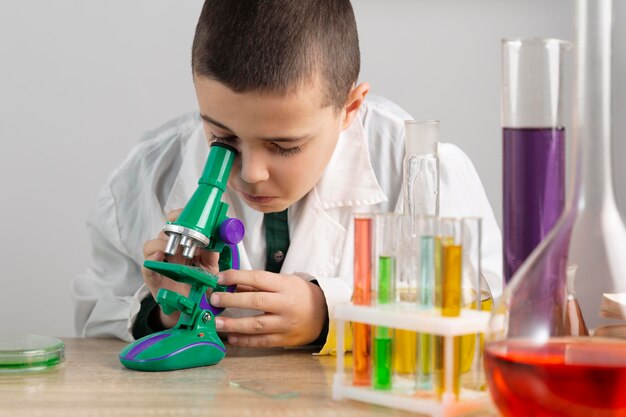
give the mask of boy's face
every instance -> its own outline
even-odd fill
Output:
[[[349,125],[353,116],[347,120],[346,109],[339,111],[333,106],[322,107],[322,96],[319,88],[314,85],[301,88],[295,95],[285,97],[263,94],[257,92],[237,93],[217,81],[201,76],[195,76],[195,88],[206,135],[209,142],[216,140],[227,143],[238,149],[239,153],[234,162],[228,184],[251,208],[265,213],[282,211],[303,197],[318,182],[332,155],[341,131]]]

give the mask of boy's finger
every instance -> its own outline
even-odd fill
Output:
[[[263,348],[291,346],[285,342],[287,341],[282,334],[268,334],[252,335],[235,333],[228,335],[228,341],[231,345],[243,347]]]
[[[166,216],[167,221],[172,222],[176,220],[179,216],[183,209],[181,208],[180,208],[168,212]]]
[[[142,274],[144,278],[144,281],[153,294],[154,297],[157,288],[160,284],[163,277],[159,274],[153,271],[142,266]],[[164,257],[163,253],[157,252],[151,255],[146,257],[147,260],[162,261]]]
[[[255,270],[239,270],[232,269],[218,273],[220,277],[219,283],[222,285],[242,285],[255,288],[260,291],[277,292],[283,287],[284,277],[282,275],[265,271]]]
[[[153,260],[153,256],[160,252],[161,258],[157,260],[162,261],[164,256],[163,252],[165,249],[165,243],[158,239],[145,242],[143,246],[143,250],[144,258]]]
[[[252,334],[262,334],[281,333],[285,331],[286,327],[278,315],[270,314],[263,314],[255,316],[240,318],[233,318],[217,317],[215,322],[217,330],[229,333]]]
[[[205,250],[201,250],[195,253],[199,262],[199,265],[206,269],[211,273],[216,274],[219,272],[219,268],[218,264],[219,260],[219,253],[211,251]]]
[[[243,308],[256,310],[266,312],[277,313],[283,310],[283,306],[282,297],[278,294],[270,292],[241,292],[237,293],[219,292],[214,292],[211,296],[211,304],[217,307],[228,308]]]
[[[256,292],[259,290],[255,288],[250,286],[244,285],[237,285],[236,290],[236,292]]]

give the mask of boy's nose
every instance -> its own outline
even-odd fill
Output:
[[[248,152],[247,155],[244,151],[241,156],[241,173],[240,175],[243,181],[251,184],[261,182],[267,180],[269,177],[269,172],[266,164],[263,158],[257,154]]]

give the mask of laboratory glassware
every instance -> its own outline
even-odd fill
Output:
[[[503,155],[503,218],[504,274],[505,282],[509,282],[514,273],[555,224],[562,212],[565,195],[565,131],[562,110],[562,83],[563,53],[570,47],[569,43],[558,39],[519,38],[502,40],[502,99]]]
[[[405,156],[403,164],[404,174],[404,190],[403,194],[404,202],[404,213],[411,215],[424,215],[437,216],[439,212],[439,190],[440,184],[438,150],[439,120],[427,120],[423,121],[405,120]]]
[[[391,305],[394,301],[394,287],[396,278],[398,250],[402,243],[403,215],[388,213],[377,214],[374,219],[375,223],[376,248],[375,252],[376,274],[376,292],[375,300],[377,305]],[[392,388],[392,357],[393,329],[382,326],[376,326],[373,330],[373,367],[372,384],[373,388],[387,390]]]
[[[583,318],[591,333],[604,320],[600,308],[604,294],[626,293],[626,258],[623,253],[626,242],[624,224],[616,210],[610,175],[610,83],[612,0],[578,0],[576,18],[577,39],[576,80],[572,143],[573,178],[564,213],[553,228],[518,270],[494,310],[490,323],[490,339],[485,348],[485,366],[491,394],[500,411],[506,416],[534,414],[572,416],[626,416],[626,400],[623,394],[626,371],[626,343],[601,337],[569,336],[572,327],[567,325],[568,298],[566,270],[568,265],[577,267],[573,284]],[[546,273],[552,274],[551,286],[544,286]]]
[[[480,310],[489,303],[488,290],[481,273],[481,218],[467,217],[465,218],[437,218],[436,233],[433,240],[434,279],[434,304],[444,317],[459,317],[462,308]],[[454,359],[452,371],[444,369],[445,339],[440,336],[433,337],[433,385],[439,397],[445,390],[454,392],[458,399],[461,386],[461,375],[465,373],[463,385],[475,389],[483,387],[482,366],[482,347],[480,335],[476,333],[452,338]],[[418,362],[423,359],[420,355]]]
[[[437,216],[439,212],[439,197],[440,181],[438,151],[439,121],[435,120],[418,121],[414,120],[405,120],[405,157],[403,163],[404,174],[402,195],[403,203],[403,213],[408,216],[408,233],[404,233],[406,240],[401,249],[399,256],[399,261],[402,265],[397,276],[396,293],[396,301],[412,303],[419,302],[417,293],[419,285],[417,278],[419,274],[420,264],[419,249],[420,243],[415,234],[417,226],[412,224],[416,216]],[[396,373],[413,379],[416,369],[416,359],[415,350],[417,342],[417,333],[399,329],[395,333],[395,344],[398,348],[394,353],[394,368]]]
[[[354,279],[353,304],[367,306],[371,305],[372,285],[372,250],[374,242],[374,217],[369,214],[354,214]],[[371,327],[367,324],[355,322],[353,326],[353,384],[361,386],[371,384]]]

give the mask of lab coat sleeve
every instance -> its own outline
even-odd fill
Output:
[[[328,333],[325,342],[318,355],[336,354],[337,345],[336,323],[334,317],[334,307],[339,304],[350,302],[352,294],[352,288],[346,282],[346,280],[339,278],[334,278],[316,277],[310,276],[310,279],[315,279],[322,290],[325,296],[328,313],[329,322]],[[344,335],[344,346],[347,351],[352,350],[352,334],[350,324],[346,323]]]
[[[121,238],[115,201],[109,181],[98,194],[96,209],[87,224],[89,236],[92,244],[93,262],[92,267],[76,276],[72,283],[71,290],[75,305],[75,323],[77,334],[84,337],[116,337],[126,341],[132,341],[131,327],[140,309],[140,302],[149,292],[143,283],[140,267],[124,244]]]

